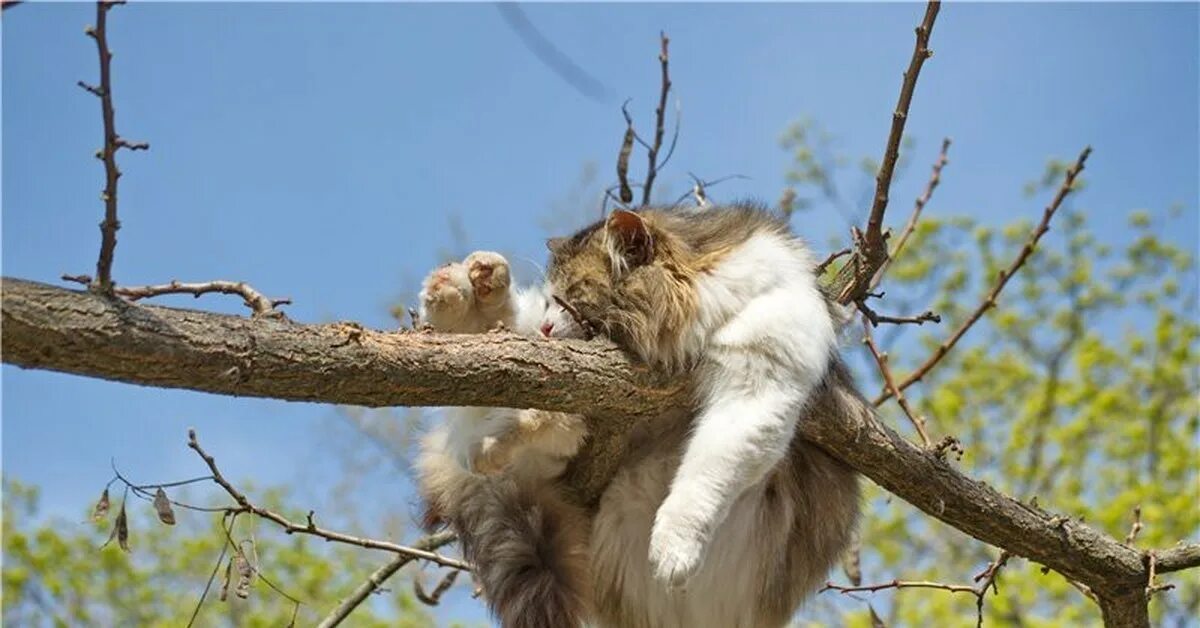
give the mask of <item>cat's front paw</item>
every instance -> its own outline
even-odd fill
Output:
[[[698,570],[703,560],[704,539],[689,526],[661,510],[655,518],[650,540],[649,559],[656,579],[672,590],[684,589],[688,581]]]

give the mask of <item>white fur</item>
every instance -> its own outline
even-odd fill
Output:
[[[508,262],[497,253],[475,251],[461,263],[452,263],[435,270],[425,281],[420,296],[419,320],[440,331],[454,333],[477,333],[493,329],[499,324],[523,335],[540,335],[542,325],[548,322],[555,325],[551,337],[580,336],[579,327],[562,308],[548,299],[544,289],[535,287],[520,289],[510,285]],[[481,469],[476,466],[486,459],[490,449],[499,446],[505,436],[521,429],[538,432],[537,437],[520,441],[503,457],[512,464],[509,472],[536,479],[550,479],[560,474],[570,456],[575,454],[583,438],[583,422],[566,415],[535,410],[479,407],[450,407],[445,409],[444,420],[426,436],[423,450],[450,457],[465,472],[494,472],[500,469]],[[471,270],[478,265],[492,267],[495,291],[484,301],[477,296],[471,278]]]
[[[697,283],[699,310],[696,326],[685,338],[703,351],[697,375],[697,390],[702,391],[702,408],[694,423],[693,432],[667,497],[657,512],[650,544],[650,560],[660,581],[681,586],[700,567],[707,544],[735,502],[747,488],[758,483],[784,457],[802,406],[825,373],[836,346],[836,332],[816,283],[811,256],[798,244],[771,233],[759,233],[747,240]]]
[[[670,628],[755,626],[758,577],[782,557],[753,548],[785,548],[788,525],[763,526],[764,478],[785,456],[803,406],[827,370],[837,345],[834,323],[816,283],[811,254],[798,242],[764,231],[742,243],[697,282],[698,317],[684,337],[682,352],[694,360],[701,407],[682,452],[676,443],[623,469],[605,492],[592,525],[592,575],[600,592],[621,597],[623,607],[637,609],[636,617],[601,617],[601,622]],[[426,447],[451,454],[467,470],[480,449],[519,424],[523,410],[459,408],[449,410],[445,424],[426,441]],[[578,336],[579,327],[563,309],[547,298],[548,290],[511,290],[504,322],[519,333],[538,336],[545,323],[552,325],[552,336]],[[562,461],[576,451],[582,438],[581,423],[563,428],[559,437],[538,441],[517,457],[535,461],[523,468],[545,479],[562,471]],[[454,288],[438,306],[457,317],[453,330],[482,331],[492,324],[460,312]],[[435,295],[422,291],[422,320],[427,316],[425,305]],[[788,510],[775,515],[789,523],[795,514]],[[447,274],[459,279],[467,275],[454,269]]]

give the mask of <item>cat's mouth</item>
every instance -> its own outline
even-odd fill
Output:
[[[588,320],[571,304],[555,294],[552,298],[576,323],[582,331],[585,339],[590,340],[597,335],[595,326]]]

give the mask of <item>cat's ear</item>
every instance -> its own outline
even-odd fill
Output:
[[[552,255],[558,255],[563,249],[568,242],[568,238],[557,237],[546,240],[546,244],[547,248]]]
[[[614,210],[606,222],[606,231],[612,252],[621,255],[630,267],[646,264],[654,259],[654,241],[653,236],[644,219],[636,213],[623,210]]]

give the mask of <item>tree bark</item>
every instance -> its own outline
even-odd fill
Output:
[[[110,297],[6,277],[1,284],[3,362],[144,385],[290,400],[373,406],[416,406],[459,405],[531,407],[586,414],[593,434],[570,476],[574,488],[586,499],[594,499],[611,476],[621,447],[619,437],[636,420],[690,405],[687,382],[667,379],[633,363],[609,341],[540,340],[510,334],[450,335],[409,331],[379,332],[348,323],[310,325],[260,318],[246,318],[181,309],[135,305]],[[926,513],[978,539],[1040,563],[1092,588],[1105,603],[1105,617],[1123,618],[1146,612],[1128,608],[1131,590],[1142,591],[1149,577],[1142,553],[1083,524],[1016,501],[960,473],[946,461],[905,440],[876,419],[873,408],[860,402],[858,415],[838,420],[836,413],[814,412],[822,419],[801,422],[801,435]],[[1200,565],[1200,551],[1193,545],[1162,552],[1159,574]]]
[[[1098,596],[1105,628],[1149,628],[1148,600],[1144,589],[1139,588],[1120,594]]]

